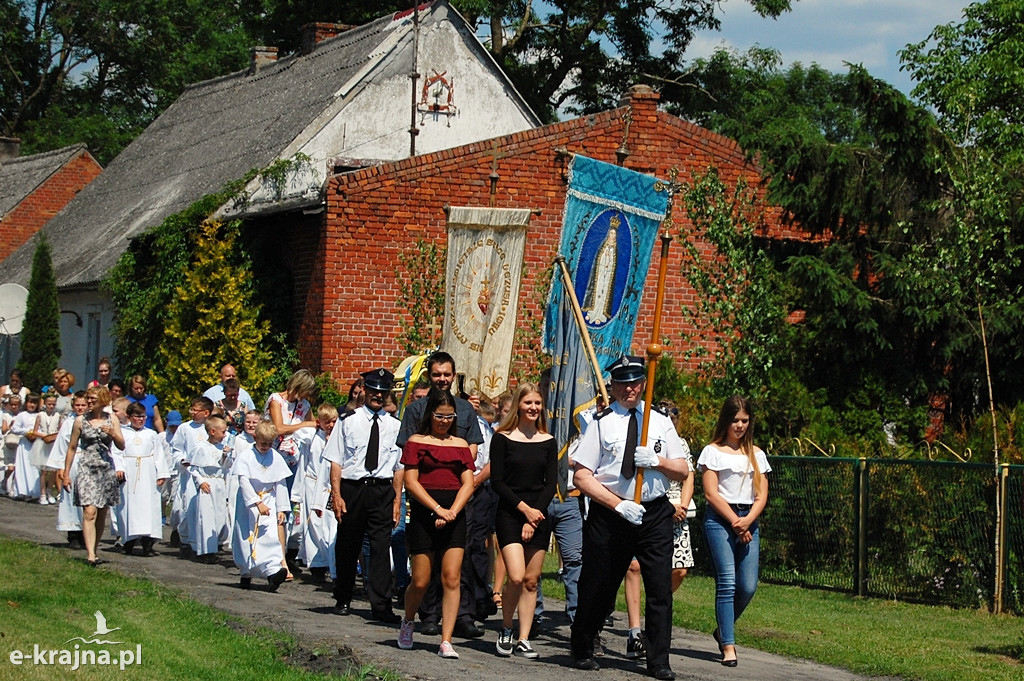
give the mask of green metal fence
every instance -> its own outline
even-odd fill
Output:
[[[771,456],[770,499],[761,524],[761,577],[765,581],[961,607],[985,607],[1024,614],[1024,466],[1002,466],[998,477],[992,464],[900,460]],[[699,517],[691,528],[698,572],[712,574]],[[1002,527],[997,529],[997,504],[1005,503]]]

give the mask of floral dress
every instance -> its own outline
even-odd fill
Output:
[[[83,417],[78,445],[78,472],[74,490],[74,504],[81,507],[90,506],[101,508],[116,506],[120,501],[120,486],[116,474],[115,464],[111,454],[111,436],[92,424],[88,418]]]

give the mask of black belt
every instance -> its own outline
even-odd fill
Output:
[[[734,511],[748,511],[752,509],[753,504],[735,504],[731,503],[730,506]]]
[[[385,478],[365,477],[357,480],[347,479],[342,479],[342,482],[357,485],[359,484],[364,485],[379,486],[386,485],[390,486],[393,482],[393,478]]]

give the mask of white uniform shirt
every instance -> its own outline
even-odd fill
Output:
[[[474,475],[479,476],[482,472],[485,466],[489,464],[490,460],[489,449],[491,441],[493,437],[493,430],[491,424],[478,415],[478,424],[484,441],[478,445],[475,463],[475,468]]]
[[[633,500],[636,477],[628,479],[620,476],[630,413],[616,401],[588,426],[574,455],[574,465],[585,467],[592,471],[596,480],[620,498]],[[676,459],[688,456],[688,446],[679,437],[670,419],[662,414],[652,410],[647,443],[659,456],[669,459]],[[644,469],[641,502],[653,501],[667,493],[670,481],[662,472],[652,469]],[[638,440],[643,428],[643,402],[637,404]]]
[[[364,405],[339,419],[324,449],[323,458],[342,466],[342,478],[346,480],[359,480],[367,477],[384,478],[392,478],[399,465],[402,450],[395,444],[402,422],[383,410],[377,412],[379,436],[378,465],[374,471],[367,471],[365,467],[366,451],[375,412]]]

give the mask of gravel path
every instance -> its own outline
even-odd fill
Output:
[[[369,606],[365,600],[353,600],[353,614],[343,618],[333,614],[330,588],[307,581],[307,572],[273,594],[257,588],[246,592],[238,588],[238,572],[228,556],[222,553],[220,563],[207,565],[178,557],[178,552],[161,542],[154,557],[123,556],[106,537],[99,553],[107,563],[103,568],[152,579],[190,595],[196,600],[259,625],[272,627],[293,634],[300,642],[302,651],[294,656],[292,662],[319,671],[369,664],[396,672],[408,679],[458,679],[470,676],[496,681],[518,681],[527,676],[533,681],[604,681],[648,678],[644,664],[624,658],[626,627],[625,613],[615,613],[613,626],[605,634],[608,655],[600,659],[602,670],[595,672],[573,670],[568,652],[569,627],[562,617],[533,643],[541,658],[535,661],[499,658],[493,650],[500,621],[495,615],[486,622],[487,632],[482,639],[453,641],[462,659],[445,661],[436,655],[439,636],[417,636],[414,651],[401,651],[396,644],[397,627],[368,622]],[[861,681],[868,678],[835,668],[739,647],[740,666],[728,670],[719,664],[717,646],[708,634],[677,628],[673,632],[671,664],[680,679],[727,681]],[[15,501],[0,496],[0,528],[6,536],[64,549],[65,536],[55,530],[56,507]],[[562,603],[545,598],[548,613],[561,613]],[[66,552],[70,555],[84,556],[84,552]]]

